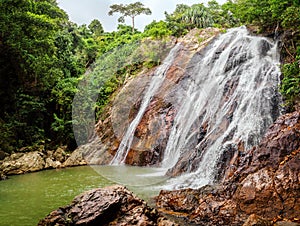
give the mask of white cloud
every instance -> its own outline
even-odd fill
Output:
[[[118,23],[117,21],[118,15],[110,16],[108,14],[110,4],[130,4],[139,0],[73,0],[58,0],[59,6],[67,12],[70,18],[70,20],[78,24],[88,24],[94,19],[98,19],[102,24],[106,32],[107,31],[111,31],[116,29]],[[139,30],[143,30],[144,26],[148,24],[154,20],[161,20],[165,18],[164,13],[166,11],[170,13],[174,11],[177,4],[185,4],[190,5],[203,2],[205,4],[208,0],[203,1],[195,0],[140,0],[145,6],[150,8],[153,14],[149,16],[145,15],[141,15],[136,18],[136,26]],[[130,20],[126,19],[126,24],[131,24]],[[223,3],[227,0],[218,0],[219,3]]]

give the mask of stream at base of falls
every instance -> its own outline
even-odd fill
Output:
[[[95,188],[99,188],[115,184],[120,184],[124,185],[140,198],[151,202],[151,198],[159,194],[159,184],[164,183],[165,179],[155,168],[149,168],[126,166],[83,166],[79,167],[61,169],[49,170],[21,175],[14,176],[10,176],[8,180],[0,181],[0,226],[30,226],[37,225],[38,221],[43,218],[51,212],[59,207],[67,205],[78,195],[83,192]]]

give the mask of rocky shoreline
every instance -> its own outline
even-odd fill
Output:
[[[48,169],[52,169],[70,167],[84,165],[88,164],[82,158],[78,158],[78,160],[74,162],[74,157],[66,152],[65,147],[60,147],[55,150],[51,151],[45,151],[41,146],[41,150],[37,151],[22,153],[14,153],[8,156],[4,157],[4,159],[0,161],[0,180],[3,180],[7,178],[7,176],[14,175],[24,174],[26,173],[35,172]]]
[[[110,217],[117,209],[117,213],[111,218],[111,225],[164,225],[177,225],[173,222],[165,219],[163,215],[183,220],[186,225],[284,225],[296,226],[300,224],[300,110],[279,117],[269,129],[259,145],[249,150],[234,154],[226,170],[221,182],[213,186],[206,186],[199,189],[187,189],[172,191],[161,191],[156,200],[157,211],[147,206],[145,202],[139,199],[123,187],[117,186],[89,191],[75,198],[71,205],[53,212],[38,224],[41,225],[54,225],[63,220],[71,220],[67,217],[70,213],[74,222],[78,221],[88,214],[91,218],[86,219],[85,224],[73,224],[77,225],[93,225],[94,219]],[[84,157],[74,158],[75,155],[68,155],[62,147],[54,151],[38,151],[26,153],[17,153],[5,157],[0,168],[1,179],[5,179],[7,175],[20,174],[48,169],[79,165],[85,165]],[[101,208],[107,208],[107,210],[100,212]],[[65,222],[56,225],[66,225]],[[140,219],[140,221],[133,221],[133,219]],[[95,207],[91,213],[91,207]],[[101,199],[106,201],[97,202]],[[91,219],[90,224],[87,220]],[[97,198],[93,199],[95,194]]]
[[[226,169],[221,183],[212,186],[208,185],[199,189],[187,189],[171,191],[161,191],[156,200],[156,209],[149,207],[144,201],[139,199],[124,187],[116,186],[89,191],[77,196],[69,206],[60,208],[49,215],[44,219],[40,221],[39,225],[67,225],[71,222],[75,225],[93,225],[96,221],[105,219],[107,225],[179,225],[162,216],[168,216],[172,219],[178,219],[186,225],[272,225],[277,226],[281,225],[292,226],[300,225],[300,110],[279,117],[269,129],[259,145],[245,152],[238,153],[230,160],[230,164]],[[13,154],[4,158],[0,168],[1,179],[5,179],[7,175],[20,174],[48,169],[87,164],[82,156],[76,160],[73,155],[68,155],[62,147],[54,151],[39,151]]]
[[[300,224],[300,111],[280,116],[270,128],[258,146],[237,155],[231,161],[231,166],[227,167],[223,181],[215,185],[208,185],[199,189],[186,189],[171,191],[161,191],[156,198],[156,209],[150,208],[144,201],[139,199],[125,188],[120,186],[116,186],[88,191],[76,197],[70,205],[54,211],[44,219],[40,221],[39,225],[93,225],[97,222],[106,225],[212,225],[239,225],[248,226],[252,225],[269,226],[296,226]],[[167,219],[163,216],[171,217],[172,221]]]

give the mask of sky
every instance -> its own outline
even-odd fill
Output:
[[[118,24],[117,20],[120,14],[115,14],[112,16],[108,15],[109,10],[109,6],[113,4],[128,4],[133,3],[139,1],[137,0],[57,0],[59,7],[66,11],[69,16],[70,20],[78,24],[79,25],[86,24],[88,25],[93,19],[97,19],[103,24],[104,30],[109,32],[115,30],[116,30]],[[164,19],[165,19],[164,12],[172,13],[175,9],[177,4],[185,4],[190,5],[200,3],[206,3],[210,0],[139,0],[141,2],[152,11],[152,15],[148,16],[146,15],[140,15],[136,17],[135,22],[138,29],[142,31],[146,25],[150,23],[154,20],[158,21]],[[216,0],[221,4],[225,3],[227,0]],[[128,17],[126,20],[126,24],[131,25],[131,22]]]

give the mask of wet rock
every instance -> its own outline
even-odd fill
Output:
[[[196,65],[192,61],[197,51],[201,50],[219,34],[220,30],[212,28],[199,31],[201,30],[196,29],[192,31],[186,36],[178,40],[182,45],[182,47],[177,54],[171,66],[167,72],[166,77],[158,91],[152,99],[144,114],[142,119],[135,131],[134,137],[131,148],[129,151],[125,163],[132,165],[148,166],[151,165],[159,165],[163,159],[164,151],[167,145],[169,136],[174,122],[175,117],[185,95],[186,95],[185,91],[186,81],[190,79],[187,69]],[[116,123],[117,126],[124,125],[120,128],[127,128],[133,117],[129,117],[120,123]],[[136,92],[137,86],[133,84],[138,80],[134,79],[127,87],[127,93],[131,90]],[[139,95],[135,100],[138,105],[132,105],[135,109],[139,109],[141,95]],[[153,75],[151,73],[147,76],[151,78]],[[126,103],[129,95],[124,95],[127,96]],[[128,113],[124,115],[132,115]],[[123,135],[124,133],[118,133]]]
[[[85,165],[87,164],[83,156],[82,150],[78,148],[79,149],[77,149],[71,153],[71,154],[67,160],[62,164],[62,167],[69,167],[76,166]]]
[[[277,222],[273,225],[276,226],[300,226],[300,223],[293,222],[289,221],[281,221]]]
[[[251,215],[250,215],[246,222],[242,225],[245,226],[271,226],[272,224],[271,222],[254,214],[253,214]]]
[[[247,213],[256,213],[269,219],[273,218],[279,215],[285,218],[296,218],[300,213],[300,148],[300,112],[294,112],[280,117],[269,129],[259,146],[249,151],[247,155],[238,159],[238,168],[231,178],[228,178],[229,183],[237,187],[235,191],[234,198],[238,202],[239,208]]]
[[[149,166],[157,166],[161,163],[168,140],[169,134],[171,130],[178,108],[182,103],[182,96],[177,94],[185,95],[184,89],[189,76],[185,73],[187,68],[196,64],[189,64],[196,52],[202,49],[220,33],[220,30],[215,28],[209,28],[201,30],[195,29],[185,37],[177,40],[184,46],[178,53],[178,55],[167,72],[166,77],[157,93],[152,99],[141,120],[135,131],[133,141],[125,162],[130,165]],[[117,151],[123,136],[128,126],[136,116],[142,102],[143,94],[147,88],[156,68],[142,71],[138,76],[127,78],[126,83],[120,90],[101,116],[101,120],[96,124],[95,129],[98,137],[100,141],[93,141],[88,144],[80,146],[71,156],[64,165],[75,164],[75,159],[78,157],[90,164],[106,164],[110,163]],[[174,39],[165,45],[167,50],[174,45]],[[94,143],[98,143],[97,147]]]
[[[250,150],[234,155],[229,163],[236,167],[230,169],[228,168],[222,183],[217,186],[200,188],[196,190],[190,189],[175,191],[162,191],[157,198],[157,207],[163,212],[173,211],[175,215],[186,214],[187,222],[194,222],[200,225],[243,225],[269,225],[272,220],[277,218],[286,219],[283,224],[299,224],[300,207],[300,111],[281,116],[269,129],[259,145]]]
[[[238,169],[235,176],[241,179],[254,172],[260,169],[265,168],[272,168],[276,170],[284,163],[289,156],[300,148],[300,111],[295,111],[297,112],[287,114],[282,116],[278,118],[274,124],[270,127],[262,140],[258,146],[244,153],[244,156],[237,158],[234,164],[238,164]]]
[[[161,191],[157,199],[156,205],[161,212],[170,214],[176,216],[180,217],[184,216],[186,218],[186,222],[190,224],[205,225],[241,225],[248,217],[244,214],[239,214],[237,208],[237,204],[230,199],[226,199],[226,195],[219,188],[211,186],[206,186],[199,189],[187,189],[171,191]]]
[[[274,173],[274,169],[270,168],[264,168],[252,174],[249,174],[245,179],[240,182],[240,186],[237,190],[234,196],[239,204],[240,209],[247,213],[255,212],[270,219],[280,215],[287,218],[299,217],[300,209],[299,201],[300,203],[300,183],[299,179],[300,167],[300,153],[299,151],[290,157],[285,163],[282,162],[278,169]]]
[[[115,185],[110,187],[92,190],[77,196],[69,206],[59,208],[51,213],[44,219],[39,222],[38,226],[65,225],[120,225],[157,225],[166,226],[177,225],[161,216],[156,210],[149,207],[145,202],[134,195],[124,187]]]
[[[264,216],[268,216],[271,212],[275,213],[275,217],[283,208],[280,198],[277,194],[275,189],[273,185],[273,178],[274,176],[272,172],[267,169],[263,169],[253,174],[249,174],[242,182],[236,194],[237,201],[242,211],[248,214],[260,212],[260,215]],[[271,205],[276,204],[277,205]]]

